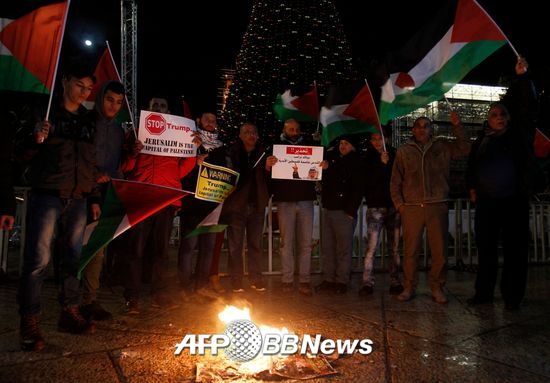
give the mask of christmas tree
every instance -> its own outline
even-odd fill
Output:
[[[239,126],[248,121],[256,124],[263,142],[269,143],[280,134],[282,123],[276,121],[273,111],[273,105],[277,95],[289,88],[295,96],[307,92],[316,81],[321,98],[325,94],[329,85],[356,79],[357,72],[352,61],[350,49],[343,31],[336,8],[331,0],[255,0],[253,6],[250,21],[236,60],[236,69],[221,117],[225,139],[229,141],[237,137]],[[315,123],[302,124],[303,130],[312,132],[316,127]]]

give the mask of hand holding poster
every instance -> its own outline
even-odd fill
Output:
[[[318,181],[322,179],[322,169],[319,165],[323,159],[323,147],[311,146],[281,145],[273,145],[273,156],[277,157],[277,161],[272,168],[272,178],[277,179],[298,179],[303,180]]]
[[[138,138],[144,145],[143,149],[141,153],[161,156],[184,157],[194,157],[196,154],[196,147],[193,143],[193,133],[196,129],[194,120],[183,117],[147,111],[141,111],[140,115],[139,132]]]
[[[228,168],[212,165],[203,161],[200,167],[195,194],[195,198],[208,201],[217,202],[223,202],[234,189],[237,184],[239,176],[239,173]]]

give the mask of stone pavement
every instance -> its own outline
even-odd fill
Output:
[[[521,310],[517,312],[506,312],[499,297],[494,304],[477,308],[466,307],[465,301],[472,293],[474,273],[449,271],[446,289],[451,302],[444,306],[433,303],[426,285],[425,273],[421,273],[421,280],[417,298],[403,304],[387,294],[386,274],[378,274],[375,295],[364,300],[357,295],[360,274],[354,274],[351,289],[344,296],[327,294],[304,297],[297,293],[284,294],[279,291],[280,277],[266,277],[269,291],[262,293],[248,290],[236,297],[230,294],[217,301],[193,300],[170,312],[149,309],[145,298],[146,311],[136,318],[124,315],[120,287],[102,289],[99,300],[116,315],[112,322],[98,323],[96,335],[80,336],[58,333],[56,326],[59,310],[55,285],[49,281],[44,285],[42,327],[47,343],[46,349],[39,353],[23,352],[19,350],[15,279],[0,286],[0,382],[194,382],[195,366],[202,358],[185,353],[174,357],[174,346],[187,333],[214,333],[224,330],[216,316],[226,302],[240,306],[245,301],[251,306],[252,321],[277,327],[285,326],[297,333],[321,334],[326,338],[370,338],[375,343],[371,355],[354,354],[334,362],[338,375],[313,381],[336,382],[550,382],[550,266],[534,266],[530,269],[528,296]],[[227,277],[221,280],[227,285]]]

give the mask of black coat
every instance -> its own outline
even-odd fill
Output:
[[[364,194],[364,181],[365,177],[364,168],[360,156],[357,152],[352,152],[345,156],[340,156],[338,149],[336,149],[327,153],[326,158],[329,164],[328,168],[323,172],[322,189],[322,207],[331,210],[344,210],[349,216],[355,216]]]
[[[32,188],[57,195],[62,198],[83,198],[90,195],[99,196],[99,190],[96,183],[97,178],[95,136],[95,122],[92,114],[81,106],[76,114],[72,114],[61,107],[56,108],[53,112],[51,119],[53,125],[47,139],[41,144],[30,143],[30,150],[34,151],[30,171]]]
[[[390,190],[390,186],[393,164],[395,159],[396,151],[393,147],[387,145],[387,149],[389,156],[389,160],[387,164],[383,163],[380,158],[381,154],[373,147],[370,144],[365,157],[365,192],[364,194],[366,203],[369,208],[374,207],[380,208],[384,207],[387,208],[393,206]]]

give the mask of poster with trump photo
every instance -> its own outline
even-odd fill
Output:
[[[160,156],[183,157],[192,157],[196,156],[196,147],[193,143],[193,134],[196,130],[195,121],[184,117],[148,111],[141,111],[140,116],[138,139],[142,142],[144,146],[141,153]]]
[[[299,180],[318,181],[322,179],[322,169],[320,165],[323,159],[323,147],[311,146],[285,145],[273,145],[273,156],[277,157],[277,162],[272,168],[272,179],[278,179]]]

